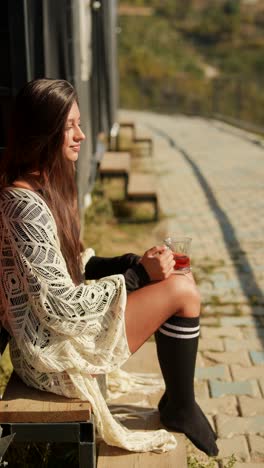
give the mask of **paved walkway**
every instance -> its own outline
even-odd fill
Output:
[[[210,418],[218,434],[221,460],[235,454],[237,461],[234,468],[264,468],[264,261],[264,144],[253,135],[219,122],[181,116],[169,117],[145,112],[121,111],[121,118],[135,121],[139,132],[151,134],[154,140],[153,171],[158,175],[160,205],[164,217],[159,226],[160,232],[189,235],[193,238],[192,251],[193,270],[199,283],[203,298],[202,325],[196,376],[196,393],[201,405]]]

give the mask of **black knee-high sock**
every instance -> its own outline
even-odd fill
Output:
[[[167,427],[176,431],[185,433],[195,445],[209,455],[217,455],[218,449],[215,443],[215,435],[206,417],[198,405],[195,401],[194,386],[194,381],[195,365],[198,346],[199,334],[199,317],[188,318],[184,317],[173,316],[165,322],[155,334],[158,358],[166,387],[166,395],[162,400],[159,407],[161,422]]]
[[[195,366],[198,347],[199,335],[199,317],[195,318],[182,318],[173,316],[162,326],[160,331],[167,336],[180,339],[192,339],[192,342],[186,342],[188,349],[188,354],[190,359],[188,371],[188,401],[195,398],[194,393],[194,380]],[[168,402],[168,394],[166,389],[158,405],[159,412],[161,412]],[[200,408],[198,404],[196,404],[213,434],[213,435],[216,440],[217,436],[206,417]],[[159,345],[162,343],[162,337],[159,341],[157,333],[156,340],[159,350],[159,359],[161,359],[163,355]],[[180,404],[179,392],[180,394],[181,390],[178,386],[178,392],[173,394]],[[170,379],[170,374],[166,379],[166,380]],[[166,358],[166,349],[165,351],[165,360]],[[165,345],[168,345],[167,341]]]

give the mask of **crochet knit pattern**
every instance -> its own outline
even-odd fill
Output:
[[[142,432],[130,431],[120,424],[111,414],[102,395],[96,379],[92,375],[109,373],[119,368],[130,356],[126,337],[124,316],[126,303],[126,290],[123,275],[115,275],[106,277],[89,284],[74,285],[61,252],[55,221],[45,201],[36,193],[28,189],[10,188],[0,192],[0,240],[1,244],[0,259],[0,316],[1,322],[11,336],[10,345],[11,359],[15,370],[22,380],[30,386],[72,398],[76,397],[91,402],[99,435],[110,445],[115,445],[133,451],[153,451],[160,452],[175,448],[176,444],[175,438],[165,430]]]

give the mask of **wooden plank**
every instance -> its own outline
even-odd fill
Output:
[[[140,453],[129,452],[115,447],[111,447],[102,442],[99,444],[99,452],[97,468],[161,468],[159,467],[173,468],[177,467],[182,468],[187,468],[187,461],[185,443],[185,436],[181,434],[175,434],[178,444],[175,450],[160,454],[152,453],[154,452]],[[155,345],[153,342],[147,342],[129,359],[123,368],[127,371],[135,372],[158,373],[160,376],[160,371],[157,359]],[[146,398],[149,403],[150,409],[153,409],[146,419],[140,418],[130,418],[123,422],[129,429],[144,430],[151,430],[161,428],[158,411],[155,411],[158,402],[162,392],[158,392],[150,395]],[[114,401],[113,409],[115,405],[125,407],[131,410],[132,406],[130,403],[139,401],[146,397],[138,394],[133,393],[125,395]],[[135,410],[146,409],[146,408],[140,408],[133,406]]]
[[[133,139],[134,146],[138,148],[138,149],[141,148],[141,152],[147,150],[147,154],[148,156],[152,156],[153,152],[153,140],[151,136],[151,135],[146,134],[142,133],[142,131],[138,129],[137,130],[134,140]]]
[[[156,182],[155,177],[153,174],[149,174],[139,173],[134,172],[130,174],[128,186],[128,196],[133,198],[145,196],[156,197],[157,195],[155,187],[156,187]]]
[[[128,121],[124,122],[120,122],[119,125],[121,132],[123,128],[124,129],[129,129],[130,133],[131,131],[131,137],[133,141],[134,137],[135,139],[136,133],[135,123],[131,121]]]
[[[186,453],[184,438],[183,434],[175,434],[178,444],[177,448],[172,451],[160,454],[152,453],[154,452],[140,453],[134,453],[119,449],[115,447],[108,447],[104,442],[100,445],[98,462],[97,463],[97,468],[171,468],[187,468]]]
[[[69,399],[65,397],[51,393],[39,390],[29,387],[23,383],[14,372],[8,384],[3,398],[0,402],[0,423],[9,422],[37,422],[41,423],[50,422],[60,422],[83,421],[89,420],[91,416],[91,403],[74,399]]]
[[[119,124],[120,127],[123,128],[128,128],[135,129],[135,123],[132,121],[120,121]]]
[[[130,169],[130,163],[131,157],[129,152],[106,152],[103,156],[102,160],[100,164],[100,174],[103,175],[109,175],[112,173],[116,174],[129,173]]]

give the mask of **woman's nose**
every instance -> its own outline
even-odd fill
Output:
[[[86,137],[84,133],[83,132],[80,127],[77,127],[75,133],[74,137],[76,140],[81,141],[85,139]]]

